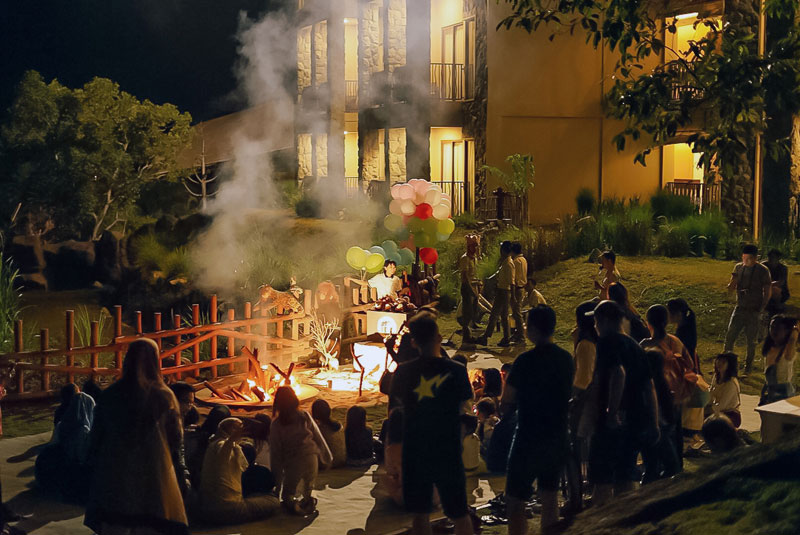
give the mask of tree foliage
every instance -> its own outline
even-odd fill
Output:
[[[191,135],[191,117],[170,104],[157,105],[147,100],[142,101],[123,91],[111,80],[96,77],[81,88],[69,89],[55,80],[46,83],[38,73],[30,71],[23,77],[7,123],[0,130],[0,144],[10,203],[19,214],[28,231],[42,233],[52,232],[59,236],[99,238],[102,232],[125,220],[138,197],[142,185],[147,181],[177,177],[179,172],[176,156],[188,143]]]
[[[800,108],[800,29],[795,19],[797,7],[795,0],[765,0],[765,13],[772,20],[790,21],[784,34],[769,41],[763,55],[758,51],[758,2],[753,2],[752,12],[724,18],[700,12],[694,25],[707,29],[705,37],[690,42],[688,51],[669,50],[671,59],[661,63],[660,56],[667,48],[663,35],[676,33],[678,21],[673,13],[659,12],[655,3],[636,0],[506,0],[512,11],[497,27],[518,27],[530,32],[546,27],[551,31],[550,39],[563,32],[582,32],[594,47],[605,46],[618,56],[611,88],[606,95],[606,110],[609,115],[624,122],[624,129],[614,137],[615,146],[621,151],[629,140],[646,140],[645,146],[634,159],[644,165],[651,148],[675,141],[681,130],[700,123],[702,130],[691,135],[687,140],[694,152],[701,153],[700,165],[716,167],[723,178],[733,177],[740,168],[742,158],[754,144],[756,136],[765,132],[771,114],[796,114]],[[765,139],[766,153],[774,159],[789,149],[788,138]]]

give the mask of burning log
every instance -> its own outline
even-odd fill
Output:
[[[236,399],[232,396],[222,392],[207,381],[204,381],[204,386],[210,390],[214,395],[222,399]]]
[[[244,394],[242,392],[235,388],[231,388],[231,392],[235,395],[234,396],[239,398],[243,401],[252,401],[252,399]]]
[[[251,389],[253,393],[258,398],[260,402],[265,402],[267,398],[267,395],[265,391],[260,386],[256,385]]]

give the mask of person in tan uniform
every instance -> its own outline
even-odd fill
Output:
[[[514,263],[512,257],[512,245],[510,241],[501,242],[499,269],[492,277],[496,278],[496,290],[488,323],[485,332],[476,342],[481,345],[487,345],[499,320],[503,330],[503,337],[498,344],[502,348],[510,345],[509,308],[511,292],[515,285],[515,276]]]
[[[512,256],[514,267],[514,285],[511,291],[511,309],[515,327],[515,331],[513,339],[514,343],[525,344],[525,328],[523,323],[522,306],[526,296],[525,289],[527,282],[528,263],[522,252],[522,244],[515,241],[512,245]]]

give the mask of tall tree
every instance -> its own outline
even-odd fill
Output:
[[[800,111],[800,29],[795,19],[796,0],[764,0],[765,13],[772,21],[786,21],[780,34],[769,40],[763,54],[758,45],[759,0],[730,0],[724,3],[723,23],[715,16],[700,11],[696,25],[706,27],[706,36],[689,43],[689,51],[671,51],[673,58],[652,69],[645,66],[649,57],[660,57],[666,46],[663,35],[677,32],[677,18],[657,3],[637,0],[505,0],[511,7],[511,14],[501,21],[499,27],[520,27],[529,32],[550,26],[552,39],[559,32],[582,32],[594,47],[603,46],[618,54],[613,85],[606,95],[606,110],[610,116],[624,121],[625,127],[613,140],[620,151],[629,139],[647,141],[645,148],[636,155],[636,161],[644,165],[648,154],[656,147],[675,141],[681,129],[699,123],[703,129],[687,138],[693,151],[701,154],[700,164],[707,168],[715,168],[723,178],[723,207],[737,226],[743,229],[752,229],[752,165],[757,141],[762,134],[766,156],[776,161],[788,152],[788,136],[765,135],[771,120],[785,114],[790,116]]]
[[[54,229],[98,239],[102,232],[125,220],[138,196],[142,185],[147,181],[177,176],[179,172],[176,155],[191,139],[191,117],[170,104],[157,105],[147,100],[141,101],[120,89],[117,84],[107,79],[95,78],[79,89],[71,90],[54,81],[46,84],[38,73],[30,72],[24,76],[8,122],[1,133],[11,180],[30,229],[46,232]]]

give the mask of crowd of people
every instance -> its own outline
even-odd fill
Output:
[[[685,435],[701,435],[713,450],[725,451],[740,443],[735,431],[741,424],[738,356],[730,350],[739,330],[750,328],[770,306],[774,313],[762,346],[767,378],[763,397],[767,402],[792,395],[793,365],[799,333],[796,320],[780,313],[786,291],[753,262],[758,252],[745,246],[742,263],[735,266],[730,284],[738,296],[724,351],[716,357],[708,383],[699,367],[695,313],[683,298],[649,306],[643,318],[631,303],[612,252],[602,254],[597,297],[576,306],[570,351],[553,342],[557,319],[554,310],[539,300],[526,311],[524,287],[532,288],[516,245],[503,242],[496,294],[484,338],[490,336],[497,321],[504,327],[504,342],[531,343],[533,347],[499,369],[469,370],[462,354],[450,358],[443,348],[435,309],[423,308],[410,321],[395,356],[400,366],[381,385],[388,397],[388,415],[376,437],[361,406],[348,408],[344,425],[333,418],[330,404],[318,398],[306,412],[291,387],[276,390],[272,413],[237,419],[224,405],[213,408],[202,422],[194,403],[194,387],[184,382],[166,385],[160,374],[157,343],[143,337],[129,345],[120,379],[101,392],[95,383],[65,385],[55,417],[53,439],[36,460],[36,478],[39,486],[65,499],[86,504],[85,524],[99,534],[110,534],[143,527],[153,533],[188,533],[189,520],[207,524],[235,524],[266,518],[280,511],[303,516],[315,514],[314,486],[320,470],[383,464],[375,495],[391,500],[412,514],[414,533],[431,533],[430,514],[439,505],[460,535],[473,533],[475,519],[467,501],[466,476],[480,468],[506,476],[503,502],[510,535],[527,533],[529,505],[534,496],[540,505],[542,533],[557,532],[562,526],[559,513],[580,511],[591,488],[591,503],[598,507],[635,488],[682,471]],[[470,247],[462,264],[462,295],[467,304],[478,303],[474,285],[474,249]],[[465,339],[477,317],[463,308]],[[559,510],[558,489],[565,485],[569,501]],[[749,334],[745,373],[753,364]],[[509,316],[516,325],[514,337],[509,330]]]

